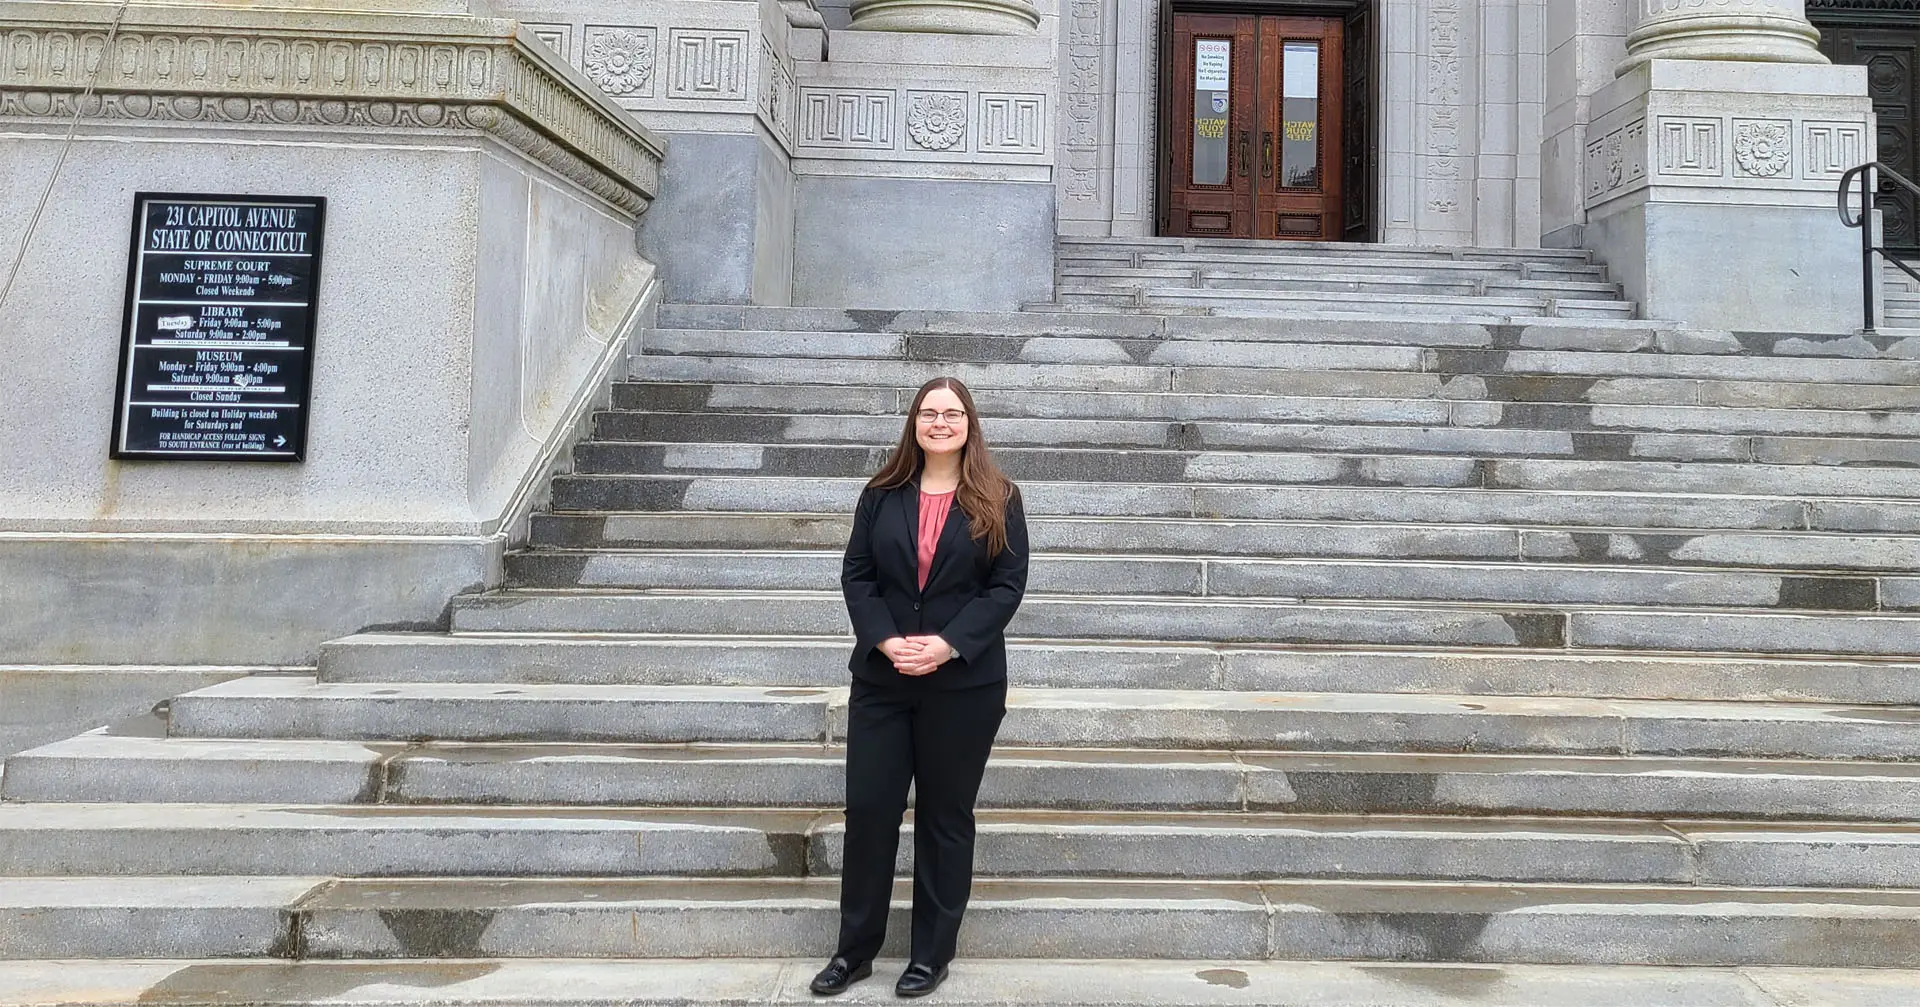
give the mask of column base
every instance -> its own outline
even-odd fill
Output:
[[[1863,324],[1859,233],[1843,227],[1833,209],[1840,174],[1872,156],[1873,121],[1864,67],[1655,60],[1597,93],[1584,166],[1587,215],[1584,240],[1603,260],[1645,317],[1701,328],[1819,334],[1856,333]]]
[[[1818,48],[1819,32],[1803,17],[1761,14],[1706,14],[1648,23],[1631,32],[1627,39],[1628,55],[1615,70],[1620,77],[1655,59],[1741,61],[1775,63],[1826,64],[1831,62]]]
[[[854,30],[990,35],[1026,35],[1035,31],[1040,23],[1037,9],[1025,0],[869,0],[852,6],[850,28]]]

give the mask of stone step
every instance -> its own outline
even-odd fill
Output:
[[[1387,297],[1412,297],[1563,298],[1605,300],[1619,299],[1621,291],[1617,285],[1584,277],[1557,276],[1541,279],[1523,278],[1512,271],[1455,272],[1449,275],[1412,275],[1328,269],[1318,271],[1233,268],[1215,268],[1212,263],[1180,264],[1143,264],[1139,268],[1065,263],[1056,270],[1056,284],[1073,291],[1124,291],[1141,288],[1184,287],[1214,289],[1309,292],[1330,295],[1372,294]]]
[[[955,963],[938,1002],[971,1007],[1026,1004],[1126,1007],[1460,1007],[1464,1004],[1581,1007],[1741,1005],[1745,1007],[1884,1007],[1920,984],[1920,972],[1881,968],[1744,968],[1393,963],[1009,959],[968,958]],[[551,1007],[553,989],[565,988],[568,1004],[586,1007],[737,1007],[743,1003],[787,1007],[819,1003],[806,985],[823,961],[816,959],[673,960],[483,959],[469,962],[228,960],[200,963],[130,960],[0,962],[0,1006],[37,1007],[71,1003],[136,1004],[163,992],[174,1007],[226,1007],[237,1002],[264,1007],[307,1007],[318,1000],[339,1007]],[[879,963],[873,978],[845,996],[848,1002],[879,1002],[905,962],[897,959]]]
[[[1907,709],[1760,703],[1718,703],[1525,697],[1016,688],[998,738],[1009,746],[1051,747],[1660,755],[1699,757],[1910,760],[1920,747],[1920,721]],[[321,683],[297,677],[258,677],[176,696],[170,714],[173,735],[187,738],[658,743],[725,742],[830,742],[844,737],[845,689],[689,686],[396,683]]]
[[[998,464],[1014,480],[1168,484],[1244,484],[1261,486],[1493,489],[1753,496],[1914,500],[1920,497],[1920,467],[1871,467],[1830,456],[1787,454],[1761,461],[1689,461],[1654,459],[1512,457],[1446,453],[1406,454],[1322,449],[1196,450],[1000,446],[993,453]],[[879,469],[892,448],[839,444],[701,444],[597,441],[579,444],[574,452],[579,473],[554,479],[552,507],[559,510],[657,510],[633,502],[636,490],[621,491],[622,481],[657,475],[748,475],[864,479]]]
[[[1423,454],[1469,454],[1487,457],[1756,462],[1778,464],[1920,466],[1920,439],[1877,437],[1820,437],[1411,425],[1268,422],[1161,421],[1006,418],[987,421],[997,448],[1100,448]],[[595,414],[590,440],[575,447],[580,471],[606,471],[601,457],[629,444],[723,445],[728,447],[855,446],[874,451],[899,437],[902,421],[897,417],[750,413],[614,411]]]
[[[1266,692],[1345,692],[1803,702],[1839,705],[1920,705],[1920,665],[1915,662],[1568,653],[1563,651],[1413,650],[1350,650],[1131,642],[1103,643],[1016,639],[1009,644],[1015,679],[1020,685],[1045,688],[1178,689]],[[318,672],[321,681],[348,683],[438,682],[749,686],[831,688],[846,686],[850,639],[809,637],[776,638],[507,634],[369,634],[329,641],[320,650]]]
[[[757,333],[883,333],[985,338],[983,346],[1000,345],[1008,336],[1027,340],[1023,350],[1075,362],[1087,351],[1070,352],[1075,337],[1121,346],[1151,346],[1167,340],[1236,341],[1298,343],[1379,344],[1422,347],[1689,353],[1911,359],[1913,354],[1900,335],[1849,335],[1731,332],[1679,328],[1671,323],[1625,318],[1575,318],[1529,317],[1426,319],[1366,312],[1364,306],[1347,305],[1341,312],[1292,311],[1288,315],[1255,318],[1132,309],[1109,309],[1077,304],[1054,306],[1054,311],[988,312],[873,311],[716,305],[664,305],[658,318],[662,329],[728,330],[738,343],[751,345]],[[985,359],[1003,359],[1006,351],[999,350]]]
[[[645,381],[695,383],[796,384],[914,389],[936,377],[956,377],[973,388],[1020,390],[1386,398],[1435,398],[1516,402],[1717,405],[1854,410],[1914,410],[1920,403],[1920,386],[1888,383],[1898,375],[1846,381],[1799,366],[1799,377],[1592,375],[1572,366],[1560,373],[1451,373],[1428,371],[1330,371],[1260,367],[1107,364],[945,363],[873,359],[667,355],[632,357],[632,374]],[[1888,364],[1881,361],[1706,357],[1711,360],[1827,365]],[[1653,354],[1593,354],[1637,361]],[[1843,378],[1863,376],[1848,369]]]
[[[1649,886],[1367,882],[1193,882],[982,880],[973,889],[959,950],[964,960],[991,957],[1287,959],[1711,965],[1751,964],[1898,967],[1920,965],[1920,894],[1902,891],[1820,891]],[[828,880],[402,880],[333,881],[299,901],[285,900],[284,935],[297,934],[305,958],[714,957],[795,956],[823,961],[832,949],[838,909],[837,885]],[[133,895],[215,880],[61,879],[76,897],[97,890],[94,900],[122,909],[130,934],[67,929],[66,956],[126,957],[156,943],[145,931],[164,921],[172,907]],[[48,924],[106,914],[99,910],[56,917],[35,904],[23,913],[31,929],[12,932],[0,954],[44,958]],[[908,892],[897,888],[887,954],[905,952]],[[40,904],[63,895],[51,879],[8,901]]]
[[[1449,817],[1325,816],[1247,812],[1050,812],[980,811],[974,869],[978,877],[1169,880],[1372,879],[1855,888],[1896,887],[1920,875],[1920,828],[1911,825],[1671,822]],[[536,807],[375,807],[146,803],[142,804],[17,804],[0,807],[0,842],[12,878],[133,875],[271,876],[291,862],[317,874],[356,878],[441,877],[837,877],[843,865],[844,828],[838,815],[815,810],[607,809]],[[901,843],[898,866],[911,872],[911,843]]]
[[[1785,821],[1914,822],[1920,765],[1891,763],[1571,756],[1064,749],[999,746],[989,763],[979,799],[980,807],[1093,811],[1260,811],[1294,815],[1500,815]],[[814,743],[658,745],[434,743],[410,746],[318,741],[125,737],[95,732],[11,757],[2,793],[11,802],[435,806],[840,808],[844,801],[844,747]]]
[[[297,949],[291,912],[300,901],[329,885],[326,878],[277,876],[223,877],[117,877],[8,877],[0,882],[0,960],[60,958],[75,969],[74,959],[174,959],[292,957]],[[0,987],[0,997],[11,995]]]
[[[1109,237],[1061,236],[1056,239],[1057,256],[1121,251],[1241,254],[1252,256],[1279,255],[1346,255],[1383,261],[1410,260],[1557,262],[1562,263],[1591,263],[1593,253],[1583,249],[1486,247],[1321,241],[1278,241],[1192,237]]]
[[[1085,236],[1063,234],[1053,242],[1057,254],[1073,254],[1087,250],[1141,250],[1147,252],[1229,252],[1254,256],[1318,256],[1365,256],[1377,259],[1487,259],[1491,261],[1592,261],[1595,255],[1582,248],[1485,248],[1447,244],[1385,244],[1381,242],[1352,242],[1303,240],[1250,240],[1243,238],[1164,238],[1157,236]]]
[[[1252,289],[1248,287],[1208,289],[1162,285],[1110,291],[1093,285],[1056,285],[1054,303],[1125,307],[1154,304],[1205,309],[1216,314],[1250,317],[1295,311],[1403,314],[1408,317],[1446,320],[1463,317],[1546,316],[1572,318],[1633,318],[1635,305],[1612,298],[1567,298],[1536,296],[1453,296],[1438,294],[1406,294],[1395,298],[1368,294],[1364,303],[1356,303],[1353,293]]]
[[[1579,529],[1572,554],[1626,558],[1639,554],[1705,556],[1720,548],[1747,548],[1748,532],[1789,531],[1898,534],[1920,532],[1920,501],[1850,500],[1818,497],[1650,492],[1636,490],[1586,491],[1552,487],[1530,490],[1482,488],[1470,493],[1440,487],[1236,485],[1202,480],[1171,482],[1085,482],[1024,480],[1021,487],[1029,516],[1156,518],[1212,517],[1220,519],[1490,525]],[[770,513],[845,511],[855,502],[867,477],[729,475],[725,476],[565,476],[554,481],[552,508],[559,513],[654,512],[680,515],[722,511]],[[1828,546],[1810,544],[1811,556],[1826,555]],[[1627,530],[1645,531],[1646,536],[1627,539]]]
[[[1033,549],[1046,553],[1235,555],[1305,558],[1439,559],[1585,563],[1657,567],[1906,572],[1920,567],[1920,539],[1910,535],[1847,535],[1815,532],[1699,533],[1679,537],[1625,529],[1599,531],[1490,525],[1255,520],[1216,518],[1056,517],[1031,515],[1026,519]],[[720,549],[843,549],[850,533],[849,513],[745,513],[681,511],[666,513],[551,513],[534,515],[531,533],[532,546],[588,550],[651,548]]]
[[[1310,280],[1322,277],[1356,276],[1410,282],[1426,280],[1477,279],[1546,282],[1563,279],[1583,283],[1605,283],[1607,267],[1573,262],[1554,262],[1424,259],[1384,259],[1368,256],[1152,252],[1109,252],[1081,251],[1056,257],[1056,277],[1096,274],[1154,274],[1205,271],[1259,278]]]
[[[295,863],[311,873],[339,877],[470,876],[477,877],[802,875],[806,873],[810,832],[820,812],[521,808],[474,808],[112,803],[108,804],[0,804],[0,861],[13,876],[202,875],[272,875]]]
[[[1837,575],[1786,575],[1769,572],[1551,564],[1229,558],[1176,555],[1108,556],[1036,552],[1028,591],[1094,595],[1504,602],[1547,605],[1586,604],[1797,609],[1824,611],[1874,611],[1895,606],[1920,610],[1920,577]],[[610,588],[645,590],[810,590],[837,583],[843,558],[839,550],[564,550],[546,549],[507,556],[508,587],[533,589]]]
[[[1658,611],[1586,605],[1546,606],[1517,603],[1431,603],[1254,598],[1210,599],[1028,594],[1008,633],[1042,638],[1444,647],[1471,646],[1837,656],[1908,657],[1920,626],[1920,615],[1837,615],[1696,609]],[[654,592],[578,589],[558,592],[501,590],[453,599],[452,629],[465,632],[527,632],[786,635],[843,635],[850,632],[840,591],[696,591]],[[1883,593],[1882,604],[1910,607],[1908,600]]]
[[[1006,440],[1010,422],[1056,420],[1129,423],[1255,422],[1265,424],[1377,424],[1600,432],[1643,431],[1904,438],[1920,437],[1920,414],[1879,410],[1779,409],[1715,406],[1610,404],[1603,402],[1512,402],[1449,399],[1217,395],[1140,392],[1125,393],[983,389],[974,393],[978,407],[989,420],[996,443]],[[914,391],[866,386],[707,384],[632,381],[613,385],[612,410],[662,414],[711,414],[738,417],[796,414],[818,419],[875,417],[900,425]]]
[[[797,366],[833,361],[849,364],[944,364],[994,370],[1001,364],[1045,365],[1038,371],[1057,379],[1112,374],[1102,368],[1249,368],[1280,371],[1431,372],[1448,377],[1518,375],[1667,378],[1788,383],[1898,384],[1920,379],[1920,361],[1909,359],[1862,359],[1832,356],[1806,357],[1728,355],[1723,345],[1714,352],[1625,352],[1572,348],[1438,348],[1363,342],[1287,342],[1228,339],[1115,340],[984,335],[910,335],[828,332],[752,332],[689,329],[653,331],[638,361],[661,357],[777,360]],[[773,382],[795,382],[774,373]]]

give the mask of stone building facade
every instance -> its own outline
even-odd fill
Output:
[[[1190,57],[1172,58],[1183,19],[1207,18],[1219,40],[1226,22],[1281,23],[1280,35],[1324,23],[1341,57],[1321,64],[1318,117],[1251,131],[1239,107],[1256,103],[1254,89],[1232,98],[1243,173],[1252,143],[1271,149],[1273,129],[1310,130],[1339,169],[1338,225],[1307,237],[1455,247],[1592,247],[1634,276],[1645,250],[1592,223],[1623,196],[1802,213],[1793,255],[1840,256],[1832,235],[1810,231],[1813,208],[1830,206],[1838,174],[1872,154],[1870,116],[1879,111],[1878,146],[1896,167],[1912,168],[1916,11],[1911,3],[1849,0],[1815,3],[1810,16],[1828,25],[1824,50],[1803,2],[1658,0],[1325,0],[1287,4],[1131,0],[894,4],[884,8],[749,0],[666,0],[640,7],[517,3],[507,7],[623,105],[684,142],[667,172],[677,180],[642,231],[680,300],[885,306],[1008,307],[1043,299],[1053,237],[1215,233],[1176,226],[1167,213],[1183,147],[1179,99],[1194,89]],[[1674,131],[1606,119],[1610,102],[1638,102],[1615,85],[1670,57],[1700,64],[1704,75],[1673,87],[1724,97],[1668,116]],[[1244,52],[1233,56],[1231,87],[1278,88],[1281,59]],[[958,280],[940,264],[948,257],[995,264]],[[1890,197],[1891,227],[1908,227],[1906,197]],[[1654,285],[1628,280],[1629,292],[1663,307]],[[1279,234],[1236,223],[1221,236]],[[1771,152],[1757,163],[1741,153],[1757,144]],[[1669,313],[1715,310],[1678,304]]]
[[[11,236],[0,324],[21,364],[0,381],[15,406],[0,423],[0,648],[19,663],[271,668],[309,663],[320,640],[367,626],[433,626],[454,593],[499,582],[501,561],[655,304],[666,302],[1003,311],[1050,300],[1062,236],[1278,235],[1410,246],[1593,249],[1644,316],[1698,328],[1842,334],[1859,329],[1859,240],[1832,212],[1840,173],[1874,156],[1913,169],[1919,15],[1914,0],[1207,0],[491,0],[274,0],[237,9],[221,5],[0,0],[0,233]],[[315,437],[346,445],[296,468],[123,466],[105,457],[125,277],[127,212],[133,193],[207,189],[328,196],[330,302],[316,379]],[[1892,191],[1882,201],[1889,239],[1913,244],[1914,202]],[[149,591],[156,582],[197,585],[177,595]]]

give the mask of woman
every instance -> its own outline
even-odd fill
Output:
[[[910,781],[915,791],[914,878],[910,963],[896,985],[898,995],[913,997],[933,992],[946,977],[971,885],[975,828],[973,805],[1005,706],[1007,690],[1004,630],[1022,601],[1029,567],[1027,534],[1018,489],[992,461],[969,390],[958,380],[939,377],[918,390],[897,448],[860,497],[843,564],[843,589],[855,634],[846,762],[847,807],[838,951],[810,985],[815,994],[836,995],[870,974],[884,940],[902,817]]]

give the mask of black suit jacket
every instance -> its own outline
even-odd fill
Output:
[[[925,591],[918,587],[918,551],[919,491],[915,483],[889,490],[867,489],[861,494],[843,564],[842,585],[857,642],[849,666],[854,676],[883,685],[943,689],[961,688],[1005,680],[1007,673],[1004,631],[1023,599],[1028,573],[1028,539],[1023,510],[1017,491],[1007,505],[1007,548],[997,556],[989,556],[984,542],[973,540],[968,519],[957,503],[951,509],[938,542]],[[953,647],[957,655],[928,676],[901,675],[877,645],[894,636],[937,634]]]

